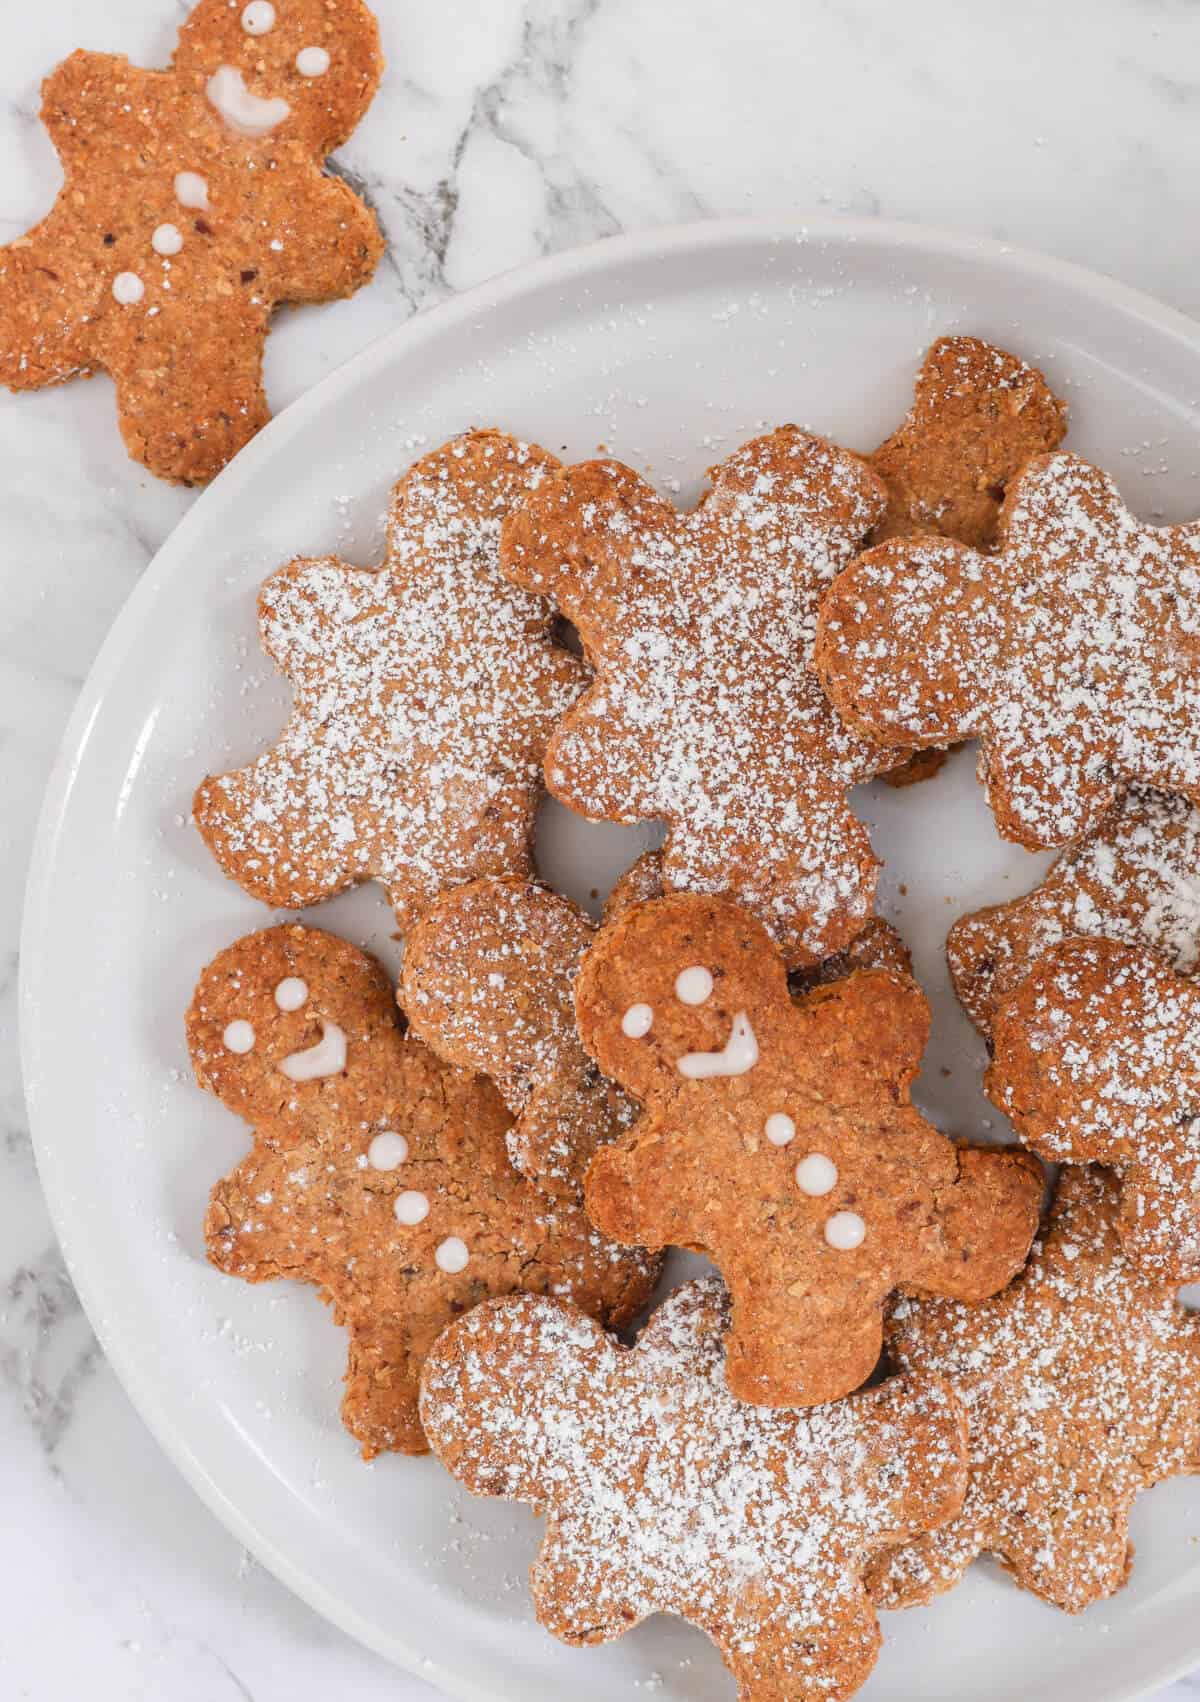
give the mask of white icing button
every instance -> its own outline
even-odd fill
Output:
[[[768,1140],[774,1145],[782,1147],[790,1144],[795,1135],[795,1124],[792,1118],[786,1114],[777,1112],[769,1115],[765,1123],[765,1133]]]
[[[622,1031],[627,1037],[637,1039],[644,1037],[651,1029],[653,1022],[653,1010],[648,1004],[638,1003],[629,1007],[622,1019]]]
[[[303,979],[296,977],[287,977],[276,986],[274,994],[275,1003],[280,1010],[286,1012],[293,1012],[302,1008],[308,1000],[308,986]]]
[[[344,1031],[334,1023],[323,1022],[321,1040],[307,1050],[292,1054],[283,1060],[278,1068],[291,1080],[301,1082],[324,1078],[340,1073],[345,1069],[347,1060],[347,1043]]]
[[[757,1042],[747,1014],[743,1011],[736,1014],[733,1020],[729,1040],[720,1052],[686,1054],[678,1060],[677,1070],[688,1079],[737,1076],[747,1073],[757,1062],[759,1057]]]
[[[401,1193],[396,1197],[393,1209],[397,1220],[402,1226],[413,1227],[422,1222],[429,1214],[430,1206],[427,1196],[422,1192],[415,1190],[408,1190]]]
[[[802,1192],[813,1197],[822,1197],[831,1192],[837,1183],[839,1173],[836,1165],[826,1155],[814,1152],[809,1154],[796,1165],[795,1180]],[[855,1214],[840,1214],[844,1216],[852,1216]],[[860,1224],[862,1220],[855,1218]]]
[[[175,195],[180,204],[188,209],[208,210],[209,205],[208,181],[198,172],[184,171],[177,174],[174,181]]]
[[[253,1049],[255,1042],[255,1031],[248,1021],[238,1019],[231,1022],[225,1029],[223,1035],[223,1043],[228,1050],[237,1054],[245,1054]]]
[[[369,1146],[367,1156],[370,1166],[376,1170],[383,1172],[393,1171],[407,1159],[409,1149],[408,1142],[405,1137],[390,1131],[383,1131],[374,1137]]]
[[[297,71],[306,78],[317,78],[327,73],[330,68],[331,60],[328,51],[321,47],[311,46],[303,49],[298,53],[295,62]]]
[[[468,1247],[461,1238],[453,1236],[447,1238],[440,1243],[435,1252],[435,1262],[441,1270],[449,1274],[458,1274],[466,1268],[470,1256]]]
[[[145,285],[137,274],[127,271],[119,274],[114,278],[112,286],[112,295],[119,304],[127,306],[138,304],[143,298],[145,293]]]
[[[841,1251],[853,1250],[862,1244],[866,1234],[866,1226],[864,1220],[855,1212],[843,1211],[834,1214],[826,1222],[824,1228],[825,1239],[832,1248]]]
[[[243,31],[252,36],[261,36],[270,32],[276,25],[276,10],[269,0],[250,0],[242,12],[241,21]]]
[[[153,248],[159,255],[168,257],[178,254],[184,246],[182,234],[174,224],[164,223],[155,229],[151,239]]]
[[[690,1006],[701,1006],[711,995],[713,988],[713,978],[708,969],[701,966],[693,966],[682,971],[677,977],[675,984],[675,996],[683,1003]]]
[[[279,97],[268,99],[258,97],[247,89],[241,70],[224,64],[212,75],[206,87],[207,98],[229,128],[237,134],[251,139],[265,137],[288,117],[291,109],[288,102]]]

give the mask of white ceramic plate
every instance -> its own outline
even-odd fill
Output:
[[[274,423],[198,503],[151,567],[114,628],[82,697],[50,790],[34,860],[22,956],[25,1076],[43,1180],[73,1275],[108,1354],[153,1430],[213,1509],[270,1568],[343,1628],[462,1699],[728,1698],[731,1685],[702,1635],[660,1619],[602,1651],[568,1652],[535,1628],[523,1585],[538,1529],[522,1511],[468,1500],[431,1460],[387,1458],[365,1468],[336,1417],[345,1341],[310,1291],[280,1284],[252,1290],[205,1265],[200,1227],[209,1186],[245,1149],[243,1129],[190,1082],[181,1021],[197,972],[214,951],[270,917],[220,877],[187,821],[190,793],[202,773],[250,757],[280,726],[287,693],[257,653],[253,596],[263,574],[298,551],[377,560],[386,489],[415,455],[471,423],[501,425],[575,459],[604,446],[690,502],[706,467],[763,427],[791,420],[870,448],[901,418],[921,351],[941,331],[978,331],[1038,361],[1073,406],[1071,443],[1114,471],[1134,508],[1151,519],[1192,518],[1198,506],[1195,405],[1200,393],[1200,329],[1103,279],[990,244],[880,223],[825,220],[808,224],[721,223],[613,241],[511,274],[407,325],[331,378]],[[885,1617],[886,1650],[863,1695],[873,1700],[1117,1702],[1158,1686],[1200,1659],[1200,1482],[1166,1484],[1142,1499],[1133,1522],[1139,1556],[1130,1587],[1075,1621],[1020,1593],[987,1563],[932,1609]],[[968,752],[934,783],[899,792],[865,789],[859,801],[885,860],[882,905],[907,936],[936,1015],[921,1101],[938,1122],[976,1137],[1001,1130],[977,1088],[984,1055],[949,992],[940,947],[959,911],[1027,889],[1045,862],[999,842],[981,799]],[[539,853],[546,876],[582,901],[606,887],[646,839],[547,812]],[[388,913],[372,889],[321,910],[320,922],[387,950]]]

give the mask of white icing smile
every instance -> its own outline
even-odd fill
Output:
[[[340,1073],[346,1068],[347,1044],[345,1032],[333,1022],[322,1022],[322,1039],[307,1050],[289,1055],[278,1067],[292,1081],[301,1082],[324,1078]]]
[[[218,68],[208,82],[206,91],[208,99],[230,129],[246,138],[258,138],[268,135],[289,116],[291,109],[288,102],[279,97],[267,99],[256,96],[246,88],[242,72],[237,68],[225,65]]]
[[[730,1077],[745,1074],[755,1066],[759,1056],[758,1045],[747,1014],[743,1011],[736,1014],[733,1020],[730,1036],[721,1052],[689,1053],[680,1058],[677,1065],[679,1073],[689,1079],[705,1079],[713,1077]]]

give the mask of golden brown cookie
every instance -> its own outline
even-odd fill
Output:
[[[980,771],[1001,833],[1031,848],[1059,847],[1094,829],[1124,787],[1136,781],[1200,799],[1200,525],[1144,527],[1124,506],[1111,478],[1072,454],[1035,457],[1011,487],[1001,516],[1001,549],[989,557],[950,540],[900,539],[870,550],[836,580],[821,604],[814,663],[835,707],[863,736],[900,747],[981,740]]]
[[[546,749],[546,785],[562,801],[590,819],[668,822],[662,875],[668,887],[730,894],[759,915],[794,966],[815,962],[842,948],[863,925],[872,905],[877,867],[866,830],[849,810],[846,791],[895,759],[842,728],[806,667],[819,594],[884,513],[885,487],[860,459],[789,426],[749,443],[711,472],[711,490],[693,513],[681,514],[630,469],[614,461],[585,462],[549,479],[504,525],[502,568],[513,582],[549,598],[577,625],[596,680],[563,721]]]
[[[581,1038],[601,1069],[647,1107],[631,1131],[594,1158],[586,1184],[591,1219],[618,1242],[691,1248],[710,1255],[731,1288],[734,1312],[728,1359],[731,1390],[741,1398],[774,1405],[810,1405],[845,1395],[867,1379],[880,1356],[883,1302],[897,1286],[974,1299],[993,1293],[1020,1268],[1036,1227],[1042,1188],[1040,1167],[1021,1153],[961,1149],[922,1118],[908,1096],[929,1031],[929,1005],[910,978],[867,969],[792,1001],[782,959],[756,918],[725,901],[678,894],[636,907],[601,931],[579,974],[576,997]]]
[[[591,1157],[632,1123],[637,1108],[600,1073],[579,1042],[574,1009],[574,982],[595,930],[592,921],[570,901],[535,883],[515,879],[474,882],[443,896],[407,938],[399,997],[415,1033],[446,1061],[491,1077],[515,1118],[507,1140],[515,1168],[552,1193],[578,1198]]]
[[[1048,1227],[1024,1272],[1000,1296],[970,1305],[950,1300],[900,1300],[886,1327],[889,1355],[908,1374],[945,1379],[963,1401],[969,1418],[970,1479],[963,1510],[948,1523],[872,1563],[867,1582],[880,1605],[891,1609],[923,1603],[953,1586],[977,1554],[994,1553],[1019,1584],[1068,1612],[1077,1612],[1121,1587],[1132,1561],[1127,1522],[1137,1493],[1168,1477],[1200,1470],[1200,1317],[1178,1303],[1173,1291],[1127,1262],[1117,1233],[1120,1192],[1105,1172],[1081,1168],[1063,1171]]]
[[[442,891],[481,875],[532,873],[530,848],[546,740],[587,679],[580,662],[552,641],[550,605],[505,583],[496,564],[503,515],[558,464],[545,451],[496,432],[471,432],[418,461],[396,486],[389,515],[387,558],[379,570],[356,569],[334,558],[295,561],[266,580],[259,603],[262,645],[296,688],[293,711],[278,743],[247,767],[203,782],[195,797],[195,821],[223,871],[253,896],[275,907],[303,907],[372,877],[383,883],[403,929]]]
[[[878,1619],[862,1585],[862,1570],[882,1547],[936,1527],[959,1508],[965,1481],[965,1432],[961,1408],[937,1381],[903,1378],[820,1410],[780,1412],[749,1406],[731,1397],[722,1368],[729,1311],[720,1281],[710,1277],[677,1289],[657,1311],[634,1349],[623,1349],[575,1309],[557,1300],[516,1297],[482,1306],[442,1334],[426,1364],[420,1407],[431,1445],[452,1473],[474,1493],[527,1502],[547,1515],[546,1533],[530,1579],[538,1621],[573,1646],[612,1641],[655,1612],[678,1614],[712,1638],[737,1682],[740,1702],[838,1702],[856,1692],[875,1663],[880,1643]]]
[[[1067,937],[1099,937],[1150,950],[1180,974],[1192,974],[1200,960],[1200,810],[1182,797],[1135,786],[1121,797],[1090,836],[1065,851],[1035,891],[1006,904],[990,906],[960,918],[947,937],[947,956],[956,992],[973,1024],[987,1036],[997,1005],[1017,988],[1038,956]]]
[[[0,251],[0,380],[14,390],[32,389],[105,370],[115,380],[121,429],[130,455],[160,477],[195,485],[213,477],[269,418],[262,378],[263,349],[273,312],[281,302],[315,302],[349,296],[369,281],[385,247],[374,215],[343,181],[322,171],[324,158],[349,137],[373,99],[383,70],[376,20],[362,0],[202,0],[183,24],[170,70],[146,72],[119,56],[77,51],[44,84],[42,118],[61,160],[65,181],[51,213],[29,233]]]
[[[649,1297],[658,1263],[640,1252],[620,1251],[594,1231],[573,1202],[551,1199],[512,1171],[505,1145],[511,1121],[490,1082],[444,1065],[422,1043],[403,1033],[391,985],[377,961],[335,936],[292,924],[245,937],[217,957],[202,974],[186,1023],[196,1079],[254,1127],[253,1151],[214,1189],[205,1226],[209,1257],[219,1269],[255,1283],[283,1276],[315,1285],[351,1338],[342,1418],[368,1457],[389,1448],[412,1454],[426,1450],[415,1406],[423,1357],[445,1323],[485,1298],[517,1289],[565,1295],[615,1326],[630,1321]]]
[[[1021,1140],[1051,1162],[1105,1164],[1121,1183],[1120,1235],[1126,1255],[1158,1283],[1200,1281],[1200,988],[1149,953],[1102,939],[1069,939],[1040,956],[1027,977],[996,1010],[992,1027],[993,1061],[985,1083],[990,1097],[1011,1119]]]

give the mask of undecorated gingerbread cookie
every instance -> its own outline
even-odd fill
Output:
[[[203,0],[183,24],[170,70],[145,72],[121,56],[76,51],[44,84],[42,118],[62,162],[64,183],[53,209],[39,226],[0,251],[0,380],[15,390],[33,389],[106,370],[115,381],[121,429],[130,455],[161,477],[194,485],[213,477],[269,418],[261,366],[269,323],[279,303],[323,301],[348,296],[369,281],[385,247],[375,216],[342,180],[322,171],[324,159],[350,136],[376,93],[383,67],[376,21],[362,0]]]
[[[219,1269],[253,1282],[285,1277],[315,1285],[351,1338],[342,1418],[368,1457],[387,1449],[416,1454],[426,1447],[417,1414],[417,1383],[424,1356],[445,1323],[485,1298],[517,1289],[568,1296],[615,1327],[631,1320],[646,1302],[657,1273],[657,1260],[606,1243],[573,1202],[551,1199],[512,1171],[505,1146],[511,1120],[490,1082],[447,1066],[402,1028],[391,985],[374,959],[331,935],[292,924],[249,935],[219,955],[202,975],[186,1023],[196,1079],[254,1127],[253,1151],[214,1189],[205,1226],[209,1257]]]
[[[279,742],[247,767],[204,781],[193,802],[196,823],[224,872],[263,903],[290,908],[310,905],[367,878],[381,881],[405,930],[441,891],[481,875],[531,873],[531,843],[545,742],[587,679],[580,661],[552,641],[550,605],[509,585],[498,572],[499,528],[505,513],[558,465],[545,451],[496,432],[471,432],[418,461],[396,486],[389,515],[387,558],[379,570],[358,569],[334,558],[295,561],[267,579],[258,602],[263,647],[295,686],[294,707]]]
[[[899,1286],[976,1300],[997,1290],[1020,1268],[1036,1227],[1042,1188],[1040,1167],[1025,1154],[960,1148],[919,1116],[908,1096],[929,1031],[929,1007],[916,983],[883,970],[863,970],[792,1000],[782,959],[757,919],[725,901],[680,893],[636,907],[605,928],[585,960],[575,991],[581,1039],[602,1070],[646,1106],[629,1133],[598,1153],[588,1173],[586,1200],[591,1219],[619,1243],[689,1247],[710,1255],[731,1288],[734,1310],[728,1357],[731,1390],[742,1399],[774,1405],[807,1405],[836,1399],[859,1386],[873,1371],[881,1348],[883,1302]]]
[[[1166,1478],[1200,1470],[1200,1317],[1177,1302],[1174,1291],[1127,1261],[1118,1237],[1119,1189],[1102,1171],[1075,1167],[1063,1171],[1048,1227],[1024,1272],[1000,1295],[971,1305],[949,1300],[900,1300],[891,1313],[887,1333],[889,1356],[907,1373],[946,1380],[965,1404],[969,1426],[970,1479],[963,1508],[951,1521],[872,1563],[867,1582],[881,1607],[923,1604],[954,1585],[977,1554],[993,1553],[1019,1584],[1067,1611],[1077,1612],[1121,1587],[1131,1564],[1128,1520],[1137,1493]]]
[[[449,1470],[474,1493],[527,1502],[547,1514],[547,1529],[530,1580],[538,1619],[553,1634],[574,1646],[612,1641],[655,1612],[675,1613],[707,1633],[736,1679],[742,1702],[838,1702],[856,1692],[875,1663],[881,1639],[875,1612],[862,1584],[863,1568],[883,1546],[938,1526],[960,1506],[966,1474],[962,1409],[937,1381],[904,1378],[817,1411],[779,1412],[750,1406],[730,1396],[723,1370],[727,1309],[721,1283],[710,1277],[681,1287],[658,1309],[634,1349],[623,1349],[576,1309],[557,1300],[514,1297],[480,1307],[443,1334],[425,1365],[420,1408],[430,1443]]]

